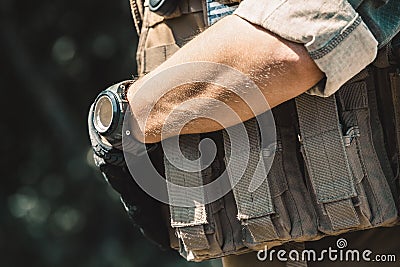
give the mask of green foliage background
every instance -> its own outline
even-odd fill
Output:
[[[133,227],[118,199],[118,195],[109,188],[98,171],[93,165],[86,128],[86,117],[90,103],[101,90],[116,82],[130,77],[136,71],[135,54],[137,39],[131,18],[128,0],[98,1],[58,0],[23,1],[1,0],[0,5],[0,44],[1,58],[0,62],[1,102],[1,156],[0,167],[2,183],[0,189],[0,267],[26,266],[37,267],[58,266],[91,266],[95,267],[108,266],[220,266],[219,261],[198,264],[187,263],[174,252],[162,251],[142,237],[138,230]]]

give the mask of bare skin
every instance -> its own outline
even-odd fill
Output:
[[[135,136],[139,141],[147,143],[154,143],[166,138],[179,134],[205,133],[223,129],[222,125],[231,126],[247,120],[261,113],[301,94],[314,85],[324,76],[310,57],[303,45],[291,42],[278,37],[265,29],[256,26],[234,15],[226,17],[199,35],[183,47],[155,70],[131,86],[128,92],[128,100],[137,123],[133,130]],[[249,76],[260,89],[262,94],[268,102],[270,106],[249,107],[242,99],[226,88],[209,83],[195,84],[188,84],[165,91],[159,91],[150,93],[141,91],[141,86],[146,80],[169,67],[181,64],[198,61],[224,64],[237,70]],[[235,111],[237,116],[225,116],[223,123],[200,117],[192,120],[182,128],[181,122],[185,120],[185,114],[189,113],[212,115],[223,111],[220,105],[215,105],[213,99],[223,102]],[[169,114],[185,101],[199,99],[203,100],[202,105],[185,105],[186,112],[179,107],[180,112],[175,116],[168,118]],[[143,111],[149,106],[153,107],[150,116],[146,116]],[[252,98],[260,97],[259,93],[249,92],[248,97]],[[168,119],[168,127],[161,137],[162,128]],[[205,99],[211,99],[208,103]]]

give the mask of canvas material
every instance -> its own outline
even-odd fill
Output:
[[[386,143],[397,143],[387,133],[392,130],[382,124],[378,110],[379,105],[376,94],[391,94],[380,80],[376,81],[376,72],[384,72],[394,80],[395,67],[381,69],[371,66],[340,89],[335,96],[338,111],[337,115],[341,122],[343,139],[350,142],[345,147],[345,154],[349,164],[351,179],[355,192],[354,196],[349,196],[347,203],[351,205],[350,209],[358,220],[354,226],[350,224],[338,230],[337,222],[333,223],[328,211],[332,205],[324,205],[318,201],[310,169],[310,161],[302,143],[298,139],[300,132],[295,100],[289,101],[273,109],[277,128],[278,140],[281,144],[281,148],[277,150],[272,169],[268,177],[275,212],[270,219],[271,223],[263,225],[263,216],[239,221],[235,195],[231,192],[221,199],[206,206],[207,222],[202,225],[205,239],[204,247],[198,246],[191,248],[182,241],[181,227],[170,228],[171,245],[189,260],[200,261],[232,254],[241,254],[252,250],[263,249],[265,245],[272,247],[290,241],[316,240],[328,235],[337,235],[344,232],[381,226],[391,226],[398,222],[398,174],[396,170],[398,163],[393,163],[389,155]],[[139,74],[144,75],[163,62],[189,40],[206,28],[202,9],[186,9],[192,12],[182,12],[176,17],[164,18],[150,12],[145,6],[143,23],[138,51]],[[212,137],[218,145],[218,157],[204,174],[203,179],[213,180],[223,170],[226,159],[224,155],[223,136],[222,132],[202,135],[198,138]],[[267,225],[273,229],[277,236],[263,236],[263,229]],[[347,217],[347,213],[337,215]],[[255,226],[250,229],[249,225]]]

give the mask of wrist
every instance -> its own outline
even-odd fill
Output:
[[[161,141],[161,132],[162,124],[160,124],[160,118],[162,115],[157,111],[157,105],[154,104],[154,100],[150,97],[154,96],[147,89],[144,93],[142,86],[149,76],[150,74],[136,81],[130,85],[127,91],[127,100],[129,104],[130,112],[128,119],[130,124],[129,128],[132,135],[137,141],[142,143],[151,144]]]

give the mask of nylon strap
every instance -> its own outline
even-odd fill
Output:
[[[368,98],[366,86],[366,82],[365,81],[362,81],[358,82],[350,83],[343,85],[339,91],[338,90],[339,100],[344,110],[348,111],[352,110],[368,108]]]
[[[177,228],[179,237],[181,238],[187,251],[208,249],[209,246],[203,225],[207,223],[206,209],[204,204],[204,190],[199,186],[203,186],[201,171],[195,172],[185,171],[188,170],[202,170],[200,161],[195,161],[201,156],[198,148],[200,141],[200,135],[184,135],[180,137],[180,148],[167,140],[163,144],[163,149],[169,153],[174,160],[174,165],[164,156],[165,173],[167,180],[174,184],[188,188],[187,190],[177,189],[168,185],[168,192],[170,204],[171,226]],[[182,207],[173,204],[183,200],[193,202],[193,207]],[[191,187],[199,187],[195,190],[190,190]],[[182,159],[182,155],[187,159]]]
[[[325,204],[326,211],[331,221],[334,230],[344,229],[358,226],[360,222],[350,198],[357,195],[345,148],[338,117],[338,113],[335,96],[325,98],[303,94],[295,99],[296,100],[301,136],[306,160],[308,165],[309,175],[315,191],[318,203]]]
[[[275,213],[267,177],[261,145],[257,119],[252,119],[244,123],[245,128],[247,132],[250,148],[248,163],[243,175],[236,185],[233,189],[235,199],[238,210],[238,217],[246,227],[255,242],[259,242],[267,240],[276,239],[278,236],[276,232],[271,219],[271,215]],[[242,165],[234,160],[247,160],[245,159],[237,159],[231,158],[231,143],[228,133],[224,129],[223,134],[225,154],[226,165],[230,164],[227,170],[230,179],[233,173],[242,173],[240,169]],[[249,188],[252,181],[263,181],[259,187],[254,191],[250,193]],[[235,126],[228,129],[231,136],[244,134]]]
[[[137,34],[140,35],[143,21],[143,16],[142,11],[141,9],[143,4],[142,0],[130,0],[131,11],[134,22],[134,24]]]
[[[391,90],[393,102],[395,125],[396,137],[398,150],[400,150],[400,73],[398,69],[395,73],[390,73]],[[400,153],[396,153],[398,158],[397,161],[399,165],[400,163]],[[398,173],[395,175],[399,175]]]
[[[197,226],[193,226],[185,227],[178,228],[178,236],[182,241],[186,252],[201,250],[205,250],[210,248],[209,245],[204,229],[205,228],[201,225]]]
[[[349,147],[347,147],[347,153],[355,179],[356,183],[361,183],[367,195],[371,197],[370,203],[376,202],[380,205],[374,205],[370,204],[371,211],[374,215],[371,222],[373,225],[381,223],[391,217],[391,211],[395,210],[394,204],[392,196],[398,196],[396,183],[385,146],[385,139],[380,117],[378,112],[381,111],[385,114],[386,109],[382,109],[383,101],[378,105],[376,91],[381,94],[382,99],[386,98],[386,94],[391,95],[388,89],[393,87],[393,76],[390,77],[388,73],[372,67],[364,70],[363,79],[348,83],[343,86],[336,95],[340,101],[342,110],[342,118],[347,128],[347,138],[350,137]],[[358,129],[357,140],[356,144],[351,145],[351,140],[355,133],[354,129]],[[395,106],[395,99],[388,99],[391,103],[385,105]],[[392,135],[394,143],[396,136],[394,131]],[[390,118],[394,123],[396,114]],[[356,100],[358,94],[359,101]],[[391,110],[393,114],[397,112]],[[371,70],[374,71],[369,75]],[[388,77],[391,81],[390,85]]]

